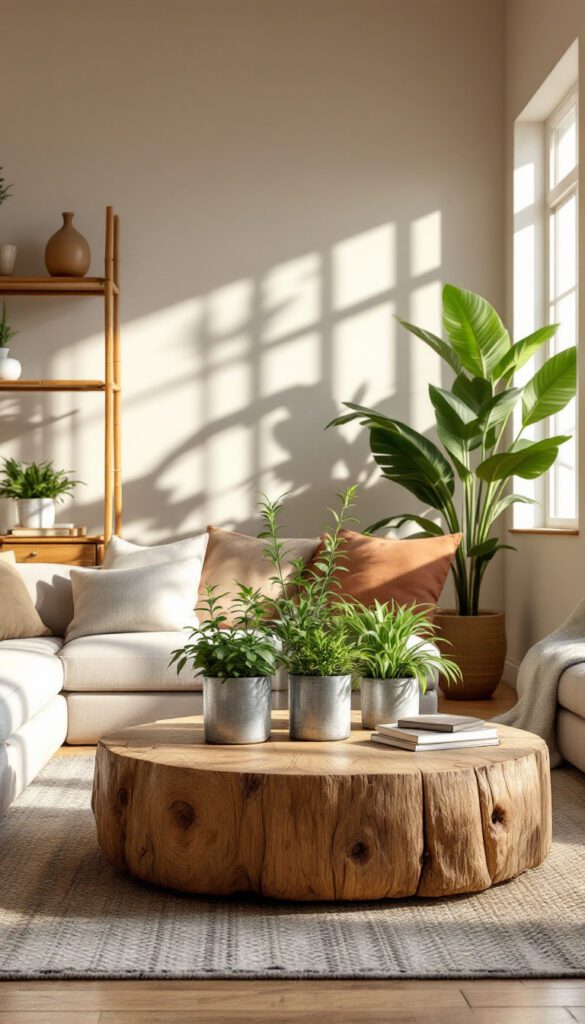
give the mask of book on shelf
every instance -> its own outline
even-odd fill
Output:
[[[7,531],[10,536],[27,538],[26,537],[36,538],[45,537],[82,537],[87,535],[87,528],[84,526],[76,526],[72,524],[57,524],[52,527],[46,527],[32,528],[15,526]]]
[[[432,731],[422,728],[405,728],[396,723],[378,724],[377,730],[380,734],[388,736],[394,740],[399,739],[406,744],[427,746],[432,747],[438,744],[452,745],[458,742],[467,742],[475,740],[497,739],[497,729],[491,725],[484,725],[471,729],[467,729],[462,732],[444,732]]]
[[[485,726],[484,720],[476,717],[456,715],[441,713],[417,715],[399,719],[397,723],[399,727],[411,729],[422,729],[426,731],[433,731],[449,733],[464,731]]]
[[[395,749],[412,752],[427,752],[437,750],[447,750],[468,749],[499,745],[500,741],[498,737],[475,739],[467,739],[460,735],[452,742],[444,742],[444,736],[433,744],[412,742],[407,739],[378,732],[372,732],[370,741]]]

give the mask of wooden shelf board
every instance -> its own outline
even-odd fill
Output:
[[[105,279],[96,277],[75,278],[71,277],[47,277],[0,277],[0,295],[94,295],[103,296],[105,292]],[[118,286],[112,282],[112,288],[115,295],[119,293]]]
[[[78,544],[82,543],[95,544],[103,544],[104,540],[103,535],[66,536],[23,535],[4,534],[0,536],[0,544],[7,544],[22,543],[27,545],[32,543],[37,544],[51,543],[52,544],[71,543]]]
[[[0,381],[0,391],[17,392],[85,391],[104,392],[107,386],[103,380],[70,380],[66,379],[44,380],[33,380]],[[112,382],[111,387],[113,391],[119,391],[121,386]]]

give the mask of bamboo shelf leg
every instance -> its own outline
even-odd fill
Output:
[[[114,409],[114,307],[113,280],[113,209],[108,205],[106,213],[105,280],[104,324],[105,336],[105,441],[104,463],[105,469],[104,494],[104,541],[107,546],[113,531],[113,503],[114,433],[113,429]]]
[[[119,314],[119,263],[120,229],[119,217],[115,214],[114,221],[113,260],[113,270],[114,282],[118,287],[113,297],[113,371],[114,383],[118,386],[113,397],[114,466],[114,481],[115,533],[119,536],[122,531],[122,487],[121,464],[122,460],[121,445],[121,396],[120,392],[121,378],[120,323]]]

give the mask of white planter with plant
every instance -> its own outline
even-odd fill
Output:
[[[17,251],[16,245],[9,243],[0,243],[0,276],[12,276],[14,273]],[[12,186],[5,183],[5,179],[1,173],[4,168],[0,167],[0,207],[10,196]],[[13,378],[3,378],[6,379],[15,379]]]
[[[392,514],[369,527],[368,532],[414,522],[419,537],[461,532],[462,538],[452,566],[457,602],[457,610],[436,617],[437,624],[452,643],[451,653],[463,671],[463,684],[449,695],[461,699],[490,697],[501,677],[506,649],[504,615],[480,608],[480,591],[487,567],[499,550],[510,546],[501,542],[497,524],[513,504],[532,500],[508,490],[514,477],[533,480],[547,472],[556,460],[560,446],[570,439],[567,435],[545,436],[535,441],[531,435],[532,427],[555,416],[574,398],[576,390],[576,347],[570,346],[545,359],[527,383],[514,385],[514,375],[554,336],[559,324],[546,325],[514,344],[495,309],[483,297],[448,284],[443,288],[443,323],[447,340],[403,320],[399,322],[440,356],[453,380],[449,389],[429,385],[429,395],[435,411],[436,430],[443,449],[406,424],[367,407],[345,402],[351,412],[335,419],[332,426],[358,419],[368,429],[372,454],[385,478],[406,488],[423,505],[422,514]],[[436,513],[440,522],[428,514]]]
[[[69,472],[62,470],[55,470],[52,462],[32,463],[20,462],[12,458],[3,459],[3,475],[0,479],[0,497],[11,498],[16,501],[18,512],[18,525],[32,529],[49,528],[54,526],[56,503],[63,500],[66,495],[70,495],[80,481],[72,479]]]
[[[19,380],[22,370],[21,363],[16,359],[10,357],[10,342],[16,336],[16,332],[11,328],[7,321],[7,311],[6,302],[3,302],[2,318],[0,320],[0,380],[8,381]]]
[[[222,595],[214,596],[214,588],[208,588],[202,607],[209,613],[209,619],[190,630],[190,642],[173,653],[171,661],[180,673],[189,661],[197,675],[202,675],[203,690],[205,742],[216,744],[249,744],[266,742],[270,737],[272,678],[281,664],[281,655],[273,634],[263,620],[264,606],[259,594],[246,588],[241,588],[236,614],[232,615],[233,627],[225,628],[226,615],[219,610]]]
[[[291,739],[325,741],[346,739],[351,732],[351,672],[355,658],[353,646],[331,608],[339,584],[335,577],[343,568],[341,530],[351,518],[350,512],[356,488],[350,487],[340,495],[342,505],[340,513],[332,512],[335,524],[334,530],[325,534],[321,556],[314,569],[307,569],[302,560],[294,561],[292,575],[286,580],[282,565],[285,548],[278,534],[278,518],[282,507],[280,502],[263,502],[260,512],[267,528],[260,536],[267,541],[266,554],[274,567],[280,596],[270,603],[270,612],[274,619],[273,628],[281,642],[283,658],[289,673],[289,729]]]
[[[434,644],[436,629],[429,619],[427,609],[417,605],[403,606],[375,601],[373,609],[358,603],[340,602],[336,607],[346,633],[356,652],[356,675],[361,695],[362,721],[364,728],[375,728],[381,723],[390,723],[419,713],[420,694],[426,692],[428,678],[439,673],[449,682],[455,682],[462,676],[456,664],[440,654]]]

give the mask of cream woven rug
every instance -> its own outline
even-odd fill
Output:
[[[293,978],[298,977],[365,978],[565,977],[585,974],[585,775],[564,768],[553,772],[555,843],[548,861],[538,869],[482,894],[439,901],[421,900],[359,904],[289,904],[247,899],[196,898],[154,889],[117,874],[97,848],[90,802],[93,764],[91,756],[54,759],[0,822],[0,978]]]

